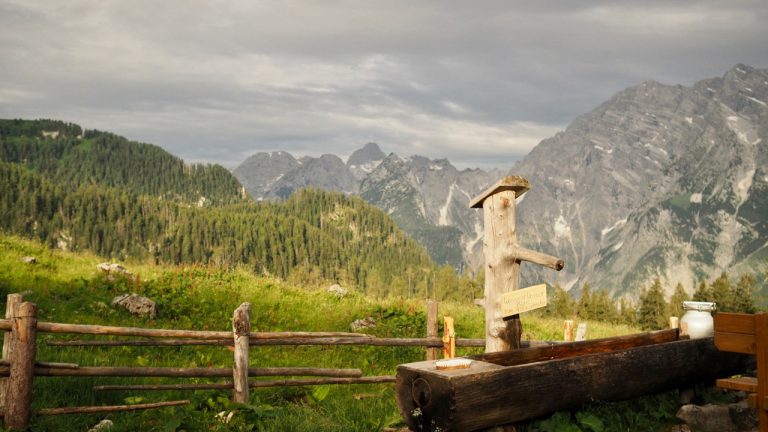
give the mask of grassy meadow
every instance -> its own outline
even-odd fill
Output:
[[[394,298],[374,300],[352,292],[340,299],[320,288],[296,288],[275,279],[255,276],[244,269],[222,269],[211,267],[162,267],[139,262],[123,262],[128,270],[139,277],[137,281],[121,278],[109,281],[95,266],[106,260],[93,255],[55,251],[28,240],[2,235],[0,239],[0,295],[23,291],[26,300],[37,303],[40,321],[198,330],[231,330],[231,313],[244,300],[252,303],[252,324],[254,331],[348,331],[352,320],[373,316],[378,325],[367,333],[382,337],[423,337],[426,332],[425,304],[422,300]],[[113,431],[375,431],[403,426],[396,407],[393,384],[269,388],[252,390],[250,405],[234,405],[229,402],[231,391],[93,392],[91,386],[106,384],[195,383],[217,381],[197,378],[113,378],[39,377],[35,379],[33,408],[141,403],[185,399],[192,400],[190,405],[129,413],[56,416],[33,416],[32,431],[86,431],[105,417],[114,421]],[[90,336],[38,334],[38,361],[78,363],[83,366],[130,366],[231,367],[233,354],[225,347],[53,347],[45,345],[45,339],[86,339]],[[425,349],[404,347],[316,346],[312,347],[262,346],[251,349],[251,367],[305,366],[310,367],[360,368],[365,376],[394,375],[397,364],[423,360]],[[647,409],[657,412],[674,397],[662,395],[619,404],[597,405],[579,413],[559,413],[549,418],[521,425],[521,429],[532,431],[586,431],[631,430],[648,422]],[[440,315],[454,316],[458,337],[478,338],[483,336],[483,310],[470,304],[440,303]],[[139,318],[108,306],[114,296],[134,292],[156,300],[159,313],[156,319]],[[525,340],[561,340],[561,320],[529,313],[523,317]],[[637,328],[589,321],[589,339],[638,332]],[[674,406],[651,418],[650,428],[668,423]],[[216,418],[220,412],[234,412],[228,423]],[[22,264],[23,256],[36,256],[37,264]],[[481,351],[459,348],[460,355]]]

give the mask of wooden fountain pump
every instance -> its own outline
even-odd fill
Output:
[[[519,289],[520,261],[528,261],[560,271],[564,266],[564,261],[552,256],[523,248],[516,241],[515,200],[529,190],[530,186],[526,179],[518,176],[507,176],[470,201],[469,208],[483,208],[485,229],[484,234],[485,277],[484,296],[486,341],[485,352],[497,352],[520,348],[522,328],[519,316],[502,317],[500,306],[500,299],[502,294]]]

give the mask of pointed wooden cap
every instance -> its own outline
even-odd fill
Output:
[[[471,200],[469,204],[469,208],[482,208],[483,201],[488,197],[502,191],[509,190],[515,190],[515,198],[518,198],[531,188],[530,187],[529,183],[525,178],[518,176],[507,176]]]

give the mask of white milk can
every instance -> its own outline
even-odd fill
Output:
[[[716,304],[712,302],[683,301],[683,309],[686,311],[680,321],[680,328],[683,332],[687,332],[691,339],[710,337],[713,336],[714,329],[712,313],[716,308]]]

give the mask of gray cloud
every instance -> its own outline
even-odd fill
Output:
[[[574,2],[342,1],[218,2],[196,1],[59,1],[0,0],[0,117],[46,117],[62,119],[157,144],[190,161],[219,162],[231,167],[256,151],[284,149],[298,155],[347,154],[373,140],[388,152],[446,157],[461,167],[509,165],[542,139],[565,127],[574,117],[593,108],[616,92],[650,78],[673,85],[721,75],[739,61],[757,67],[768,67],[768,4],[763,1],[592,1]]]

